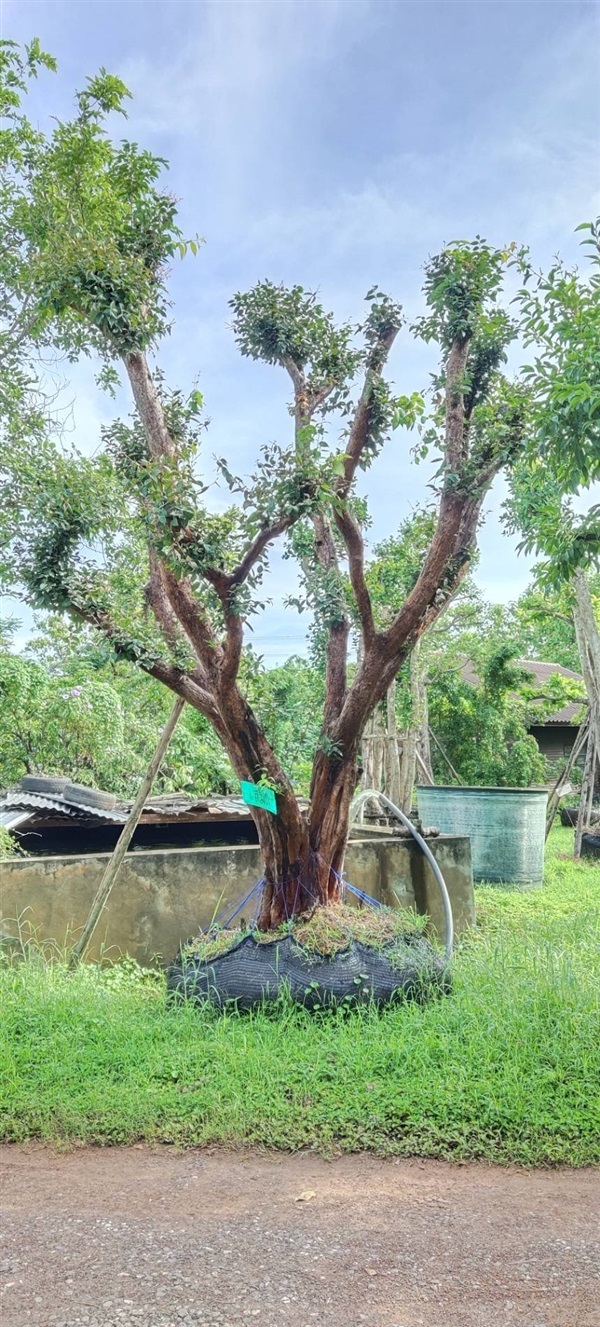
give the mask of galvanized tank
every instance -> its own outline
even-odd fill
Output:
[[[417,790],[419,816],[424,826],[436,826],[443,832],[470,837],[474,880],[525,886],[540,886],[543,880],[546,814],[548,791],[540,789],[485,787],[419,786]]]

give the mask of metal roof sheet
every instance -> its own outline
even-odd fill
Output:
[[[16,808],[11,810],[0,810],[0,826],[8,830],[12,829],[27,820],[31,818],[31,811],[27,810],[20,810]]]
[[[78,819],[90,817],[101,820],[106,820],[121,824],[125,823],[127,816],[123,812],[88,806],[82,803],[67,802],[59,796],[53,797],[21,790],[15,790],[7,793],[0,807],[28,809],[30,813],[41,809],[54,811],[68,819]]]

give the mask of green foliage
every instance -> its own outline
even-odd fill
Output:
[[[167,304],[164,283],[164,267],[181,238],[175,219],[175,200],[156,186],[166,163],[133,143],[112,144],[103,122],[115,109],[125,113],[124,100],[129,94],[120,80],[102,70],[76,98],[77,114],[71,122],[59,122],[50,137],[38,145],[34,170],[29,173],[27,190],[17,199],[8,220],[22,235],[29,288],[36,305],[37,331],[43,333],[47,327],[71,357],[92,346],[105,357],[148,346],[167,326]]]
[[[558,585],[569,580],[577,566],[596,567],[600,556],[600,505],[594,504],[581,516],[569,497],[587,489],[600,475],[600,221],[577,228],[590,232],[584,242],[590,248],[591,270],[584,276],[557,260],[548,273],[534,272],[527,250],[519,255],[518,265],[525,282],[517,297],[524,340],[534,351],[534,359],[522,372],[530,397],[529,444],[513,474],[511,499],[507,506],[508,525],[522,534],[522,548],[544,555],[538,574],[546,584]]]
[[[169,712],[169,696],[162,686],[115,656],[108,646],[64,625],[58,620],[49,620],[46,633],[30,644],[27,658],[9,653],[0,654],[0,787],[13,785],[27,772],[65,775],[73,780],[128,796],[134,796]],[[155,791],[187,791],[201,794],[225,792],[238,786],[215,734],[202,716],[187,708],[179,724],[156,782]]]
[[[18,845],[9,831],[2,825],[0,825],[0,858],[5,858],[18,855],[19,851]]]
[[[418,578],[435,529],[436,518],[433,509],[418,509],[400,524],[397,534],[375,545],[373,552],[373,559],[368,567],[366,577],[377,619],[380,625],[385,626],[399,610]]]
[[[525,341],[535,352],[533,363],[522,370],[534,398],[534,454],[543,456],[565,492],[575,492],[600,476],[600,221],[599,217],[595,223],[584,223],[576,229],[588,232],[584,245],[588,246],[591,269],[586,276],[556,260],[548,273],[534,272],[527,250],[519,256],[519,269],[526,282],[517,296]]]
[[[236,294],[229,303],[233,313],[233,332],[242,354],[269,363],[285,366],[288,361],[297,369],[308,369],[307,392],[311,397],[325,390],[343,389],[354,375],[360,361],[360,354],[351,348],[352,328],[348,323],[337,328],[332,314],[325,312],[316,295],[297,285],[289,289],[266,280],[260,282],[249,292]]]
[[[446,668],[441,660],[428,689],[430,725],[464,784],[520,787],[543,782],[547,774],[545,760],[528,728],[559,708],[575,694],[572,686],[559,679],[556,684],[546,686],[542,696],[526,666],[515,666],[513,662],[517,649],[514,643],[493,647],[489,642],[478,666],[480,681],[474,686],[464,681],[458,668]],[[449,773],[438,752],[433,749],[434,771],[439,782],[449,783]]]
[[[567,860],[573,834],[560,829],[552,834],[544,888],[524,893],[480,886],[477,891],[478,928],[457,950],[451,996],[427,1003],[314,1017],[283,1003],[276,1011],[240,1015],[166,1004],[163,980],[128,963],[104,970],[87,964],[69,975],[62,963],[46,964],[28,950],[28,961],[0,967],[3,1016],[0,1028],[0,1122],[5,1140],[109,1144],[146,1140],[187,1146],[220,1145],[373,1152],[531,1165],[588,1165],[600,1162],[600,1067],[597,1031],[600,1012],[600,923],[596,865]]]
[[[511,639],[518,642],[520,656],[560,664],[577,672],[581,672],[581,664],[572,615],[572,588],[567,584],[560,585],[555,589],[540,589],[534,582],[506,612],[506,629]],[[595,603],[597,620],[600,625],[600,574],[589,577],[592,596]]]
[[[477,334],[481,326],[481,317],[488,307],[494,304],[501,290],[503,274],[510,252],[493,249],[480,236],[471,242],[457,241],[450,244],[426,263],[424,288],[430,313],[415,323],[415,329],[426,341],[435,340],[448,350],[455,341],[469,341]],[[491,328],[489,324],[486,329],[488,343],[491,344]]]
[[[13,655],[0,655],[0,786],[16,783],[24,773],[68,774],[84,782],[93,776],[102,785],[103,776],[108,777],[123,748],[124,732],[122,711],[117,693],[106,683],[89,680],[74,686],[63,680],[49,678],[42,666]]]
[[[248,697],[266,735],[288,775],[297,793],[307,795],[309,791],[312,763],[321,732],[325,688],[324,669],[313,666],[301,658],[292,657],[279,667],[265,670],[255,658],[254,668],[248,670],[244,680]]]

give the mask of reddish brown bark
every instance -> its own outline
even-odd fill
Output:
[[[376,398],[374,389],[396,334],[391,327],[372,348],[363,389],[347,439],[331,517],[343,540],[362,638],[357,671],[351,686],[348,681],[347,652],[350,623],[341,598],[336,620],[330,625],[326,656],[326,692],[322,738],[314,760],[308,813],[302,813],[290,782],[237,683],[243,640],[243,624],[234,595],[273,541],[293,525],[298,516],[282,513],[254,536],[235,570],[198,565],[198,572],[216,593],[222,609],[222,629],[219,634],[189,581],[177,574],[149,540],[150,576],[146,599],[171,650],[185,636],[198,663],[186,673],[164,660],[142,661],[140,665],[206,716],[220,737],[238,778],[258,782],[264,775],[277,791],[277,815],[253,809],[263,859],[264,887],[259,923],[264,930],[339,898],[351,801],[359,779],[358,754],[365,726],[421,635],[443,610],[465,574],[475,543],[482,502],[500,465],[488,454],[466,484],[460,479],[469,456],[469,423],[464,406],[464,383],[469,351],[468,340],[457,341],[451,348],[446,368],[446,474],[436,530],[419,578],[395,619],[383,630],[377,630],[365,575],[363,538],[357,518],[346,504],[354,478],[368,444]],[[127,354],[125,362],[151,457],[177,464],[177,452],[144,354]],[[332,388],[325,386],[311,394],[303,368],[291,361],[283,361],[293,382],[297,454],[301,459],[307,425]],[[328,515],[319,511],[313,517],[315,558],[322,572],[336,580],[338,555]],[[119,649],[120,634],[102,612],[84,612],[79,613],[103,631]],[[173,531],[174,547],[185,550],[198,538],[190,528]]]

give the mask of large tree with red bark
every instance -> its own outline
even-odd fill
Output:
[[[234,495],[227,511],[214,511],[200,477],[202,397],[168,387],[155,361],[168,326],[168,263],[191,248],[177,228],[175,203],[160,185],[164,163],[131,142],[113,143],[106,129],[106,116],[122,109],[127,89],[103,72],[77,98],[76,116],[45,137],[29,127],[22,105],[31,66],[13,47],[4,50],[4,71],[10,72],[10,133],[5,141],[3,354],[7,365],[18,367],[5,411],[6,510],[13,513],[10,556],[31,603],[74,615],[102,633],[114,648],[201,712],[216,730],[240,780],[268,783],[277,793],[277,813],[254,810],[266,879],[259,926],[274,927],[284,918],[337,899],[364,726],[422,633],[439,615],[469,568],[486,495],[496,475],[520,452],[524,431],[524,396],[501,373],[514,325],[500,304],[506,254],[481,241],[451,244],[425,265],[424,312],[409,331],[439,347],[441,363],[430,398],[395,396],[385,376],[388,358],[404,322],[400,305],[375,287],[368,293],[366,315],[359,326],[338,325],[313,294],[265,281],[231,301],[233,333],[242,353],[284,371],[290,392],[290,437],[263,448],[252,477],[238,480],[221,461],[221,473]],[[304,600],[313,610],[326,652],[326,698],[313,768],[308,812],[301,810],[291,782],[262,730],[240,683],[245,622],[257,608],[270,551],[281,540],[300,566]],[[431,543],[407,598],[383,628],[376,624],[365,572],[365,504],[356,494],[357,475],[368,469],[395,427],[420,426],[420,450],[436,455],[437,518]],[[33,367],[40,346],[53,346],[71,359],[93,353],[102,361],[101,382],[112,391],[119,380],[129,383],[133,413],[104,430],[103,447],[91,458],[65,448],[38,424],[44,409],[33,410],[38,430],[35,455],[25,458],[19,421],[42,387]],[[348,672],[349,637],[354,629],[360,634],[359,664]]]

